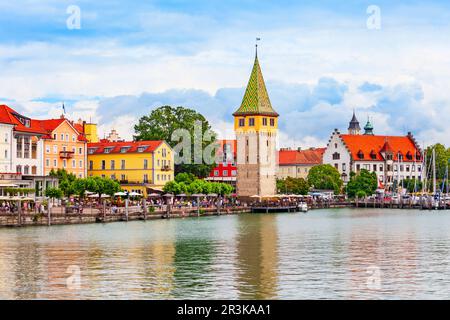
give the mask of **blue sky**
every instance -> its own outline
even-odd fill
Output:
[[[35,117],[57,117],[61,112],[60,104],[64,100],[69,117],[91,119],[98,122],[102,134],[115,128],[127,139],[134,133],[130,129],[140,116],[162,104],[185,105],[203,112],[221,135],[232,136],[231,114],[239,105],[253,63],[255,37],[261,37],[259,56],[273,106],[280,114],[281,145],[306,147],[325,144],[333,128],[345,130],[354,108],[362,124],[371,116],[377,134],[402,134],[412,130],[421,143],[445,142],[450,145],[450,76],[450,3],[446,1],[172,1],[66,1],[49,0],[15,2],[0,0],[0,35],[0,101]],[[67,9],[72,4],[81,9],[81,30],[71,30],[66,27]],[[381,16],[380,29],[369,29],[367,8],[371,5],[379,6]]]

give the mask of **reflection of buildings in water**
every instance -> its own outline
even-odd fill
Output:
[[[175,266],[173,295],[175,298],[188,297],[192,297],[210,291],[214,289],[214,284],[207,280],[210,276],[211,268],[215,254],[215,249],[210,239],[201,237],[199,238],[193,238],[189,239],[177,238],[175,245],[174,268]]]
[[[79,242],[63,242],[59,243],[56,241],[46,245],[41,249],[42,259],[41,263],[43,286],[39,294],[39,298],[48,299],[75,299],[79,298],[81,290],[87,290],[89,283],[86,278],[86,253],[82,248]]]
[[[173,282],[175,269],[174,264],[174,258],[176,250],[175,245],[173,223],[169,222],[165,223],[161,222],[152,226],[152,231],[154,238],[148,240],[148,243],[143,244],[142,250],[139,258],[142,265],[143,275],[142,291],[156,298],[171,298],[171,292],[173,288]]]
[[[417,240],[414,230],[406,230],[401,225],[392,229],[388,229],[383,225],[376,225],[352,228],[350,242],[348,248],[349,258],[347,268],[350,274],[350,284],[346,291],[351,293],[347,298],[351,299],[355,299],[373,296],[378,296],[385,292],[392,296],[403,295],[406,291],[410,297],[415,296],[417,275],[416,273],[417,263]]]
[[[238,272],[239,299],[269,299],[277,297],[277,279],[278,257],[277,247],[278,241],[276,218],[275,215],[256,214],[251,216],[247,215],[238,217],[240,224],[237,238],[238,256],[237,260],[239,273]]]

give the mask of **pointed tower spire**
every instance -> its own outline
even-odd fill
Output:
[[[234,116],[241,115],[261,115],[278,116],[278,114],[272,107],[268,93],[266,87],[260,66],[257,54],[257,50],[256,53],[253,68],[246,89],[241,105],[237,111],[233,114]]]
[[[357,135],[360,134],[361,129],[359,123],[359,122],[356,117],[355,110],[353,110],[353,116],[349,124],[348,130],[349,134],[353,135]]]
[[[366,124],[364,128],[365,132],[364,135],[374,135],[373,130],[374,129],[372,123],[371,124],[370,119],[368,115],[368,119]]]

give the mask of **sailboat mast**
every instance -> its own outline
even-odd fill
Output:
[[[436,155],[434,147],[433,150],[433,154],[432,152],[433,158],[433,193],[435,196],[436,192]]]

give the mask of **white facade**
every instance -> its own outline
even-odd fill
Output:
[[[339,131],[335,130],[332,134],[324,154],[323,157],[323,163],[331,165],[337,169],[341,175],[342,180],[346,183],[350,180],[350,172],[358,172],[362,169],[366,169],[370,172],[375,172],[378,178],[378,181],[387,188],[391,187],[395,181],[401,181],[407,179],[417,179],[421,181],[423,166],[421,161],[415,162],[414,160],[406,161],[398,160],[396,161],[392,160],[392,153],[390,157],[388,153],[382,153],[383,160],[363,160],[353,159],[350,151],[341,137]]]
[[[11,168],[13,168],[12,163],[12,151],[11,153],[13,140],[12,138],[13,136],[13,125],[0,123],[0,173],[7,173],[16,172]]]

